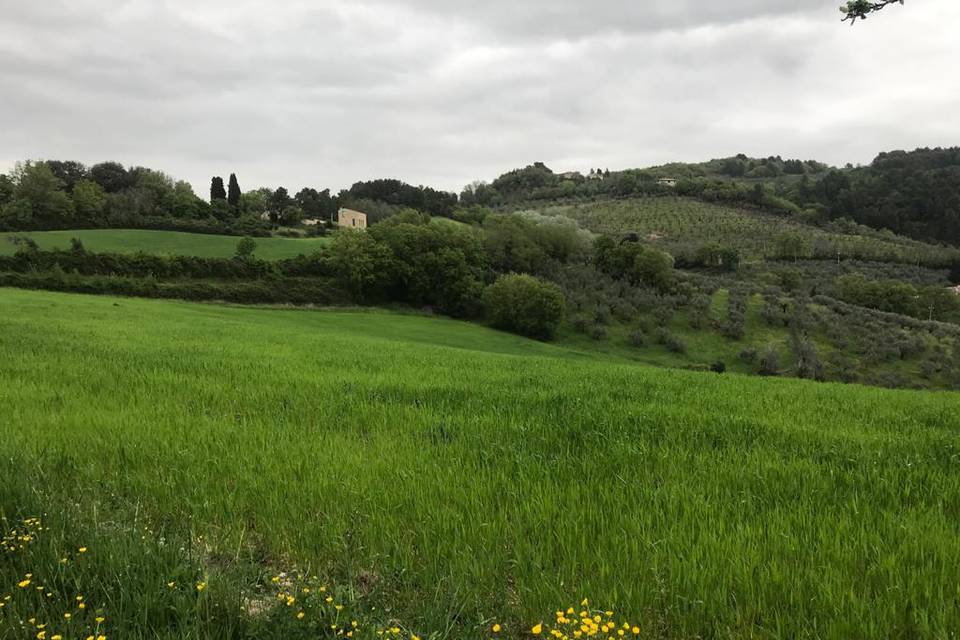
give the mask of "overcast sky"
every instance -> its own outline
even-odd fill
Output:
[[[556,170],[640,167],[672,161],[697,161],[739,153],[817,159],[836,164],[869,162],[881,149],[960,145],[960,2],[956,0],[909,0],[851,28],[839,22],[838,0],[391,0],[130,0],[0,0],[0,172],[22,158],[76,159],[88,163],[109,159],[163,170],[206,194],[210,176],[236,172],[244,189],[266,186],[341,188],[361,179],[392,177],[452,190],[540,159]]]

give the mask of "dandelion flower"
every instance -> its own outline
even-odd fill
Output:
[[[99,616],[95,618],[95,622],[98,624],[100,624],[104,622],[105,618],[101,616]]]
[[[539,635],[542,631],[542,625],[543,624],[539,623],[531,628],[531,633],[535,635]]]
[[[296,616],[298,620],[303,620],[305,616],[305,614],[303,611],[299,611]]]
[[[201,592],[207,587],[206,582],[202,581],[197,583],[196,588],[197,592]]]
[[[23,579],[25,580],[19,582],[17,586],[22,589],[27,587],[31,584],[31,580],[29,579]]]
[[[494,633],[498,633],[500,632],[502,628],[500,624],[494,624],[492,627],[492,632]]]
[[[80,547],[78,550],[79,553],[83,554],[87,552],[88,548],[86,547]]]

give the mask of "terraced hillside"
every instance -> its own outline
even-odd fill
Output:
[[[746,259],[800,257],[816,255],[835,258],[839,254],[844,259],[891,261],[906,263],[945,263],[957,256],[957,249],[932,245],[857,225],[835,226],[832,230],[819,228],[785,216],[709,203],[687,198],[665,197],[646,197],[620,200],[601,200],[547,205],[533,209],[537,213],[549,216],[562,216],[574,219],[583,227],[593,232],[620,235],[634,233],[674,254],[689,252],[706,243],[722,243],[738,248]],[[795,238],[800,238],[799,249],[788,243]]]

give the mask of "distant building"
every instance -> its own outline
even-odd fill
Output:
[[[307,226],[319,226],[325,223],[320,219],[303,219],[301,222],[302,225]]]
[[[338,227],[357,229],[365,229],[367,226],[367,215],[364,213],[344,208],[341,208],[338,213]]]
[[[571,172],[566,172],[559,174],[559,178],[565,180],[582,180],[584,177],[580,172],[576,171],[569,171]]]
[[[665,177],[657,180],[657,184],[663,186],[674,188],[677,186],[678,180],[674,178]]]

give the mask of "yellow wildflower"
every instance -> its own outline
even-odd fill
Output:
[[[17,586],[20,588],[25,588],[29,586],[31,582],[31,580],[30,579],[26,579],[24,580],[19,582]]]
[[[498,633],[500,632],[502,628],[500,624],[494,624],[492,627],[492,632],[494,633]]]
[[[299,611],[296,616],[298,620],[303,620],[305,616],[305,614],[303,611]]]
[[[87,552],[88,548],[86,547],[80,547],[78,550],[78,552],[82,554]]]
[[[531,628],[531,633],[535,635],[539,635],[542,631],[542,625],[543,624],[539,623]]]

